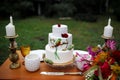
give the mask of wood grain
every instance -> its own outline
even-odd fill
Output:
[[[77,72],[81,70],[78,70],[75,66],[71,67],[69,67],[62,69],[55,69],[47,65],[43,62],[40,63],[40,69],[38,71],[34,72],[29,72],[27,71],[22,63],[22,56],[20,51],[18,49],[17,52],[19,55],[19,62],[21,65],[21,67],[17,69],[10,69],[9,67],[10,63],[11,63],[9,59],[6,60],[0,67],[0,80],[2,79],[6,79],[19,80],[85,80],[84,76],[76,75],[69,75],[59,76],[55,76],[41,75],[40,72],[44,71],[59,72]]]

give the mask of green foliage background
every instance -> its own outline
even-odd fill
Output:
[[[15,29],[16,27],[16,33],[20,36],[16,38],[16,42],[18,43],[18,49],[23,45],[30,45],[32,50],[43,49],[45,49],[45,46],[48,42],[48,32],[49,34],[52,30],[52,26],[53,24],[57,24],[59,23],[68,25],[68,32],[72,34],[73,36],[73,43],[75,46],[74,50],[86,50],[87,46],[91,45],[92,46],[97,46],[99,44],[103,45],[104,41],[105,40],[101,38],[101,36],[103,33],[104,28],[107,24],[108,17],[97,16],[99,17],[97,22],[92,23],[90,22],[81,21],[77,21],[73,19],[69,20],[60,20],[57,18],[53,18],[35,17],[31,17],[24,19],[17,19],[13,17],[14,21]],[[9,23],[9,18],[6,20],[0,20],[0,54],[0,64],[2,64],[8,56],[10,52],[8,46],[9,48],[9,40],[4,37],[6,34],[5,30],[5,26]],[[112,21],[111,25],[112,25],[114,29],[114,33],[113,34],[115,39],[118,43],[119,47],[120,45],[120,27],[119,29],[120,23],[117,21],[116,21],[114,17],[112,17]]]

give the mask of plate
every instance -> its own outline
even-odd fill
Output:
[[[76,53],[81,54],[90,54],[86,51],[80,50],[75,50],[74,49],[73,54],[76,55]]]
[[[31,49],[30,54],[36,54],[40,57],[40,61],[43,61],[43,55],[45,54],[45,50],[32,50]]]

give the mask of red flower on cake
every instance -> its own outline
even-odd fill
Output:
[[[60,23],[59,25],[58,23],[58,27],[61,27]]]
[[[60,35],[64,38],[68,38],[68,34],[66,33]]]

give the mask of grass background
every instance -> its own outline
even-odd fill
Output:
[[[107,25],[108,17],[103,17],[99,16],[98,19],[98,21],[93,23],[81,21],[77,21],[73,19],[69,20],[63,20],[55,19],[40,17],[32,17],[24,19],[15,19],[14,17],[14,24],[16,29],[16,33],[20,36],[16,38],[16,42],[18,43],[18,50],[21,45],[30,45],[32,50],[39,49],[44,49],[46,44],[48,43],[48,32],[49,34],[52,30],[52,26],[53,24],[57,24],[59,23],[68,25],[68,32],[72,34],[73,34],[73,44],[75,45],[75,49],[82,50],[86,50],[87,46],[90,45],[95,46],[99,44],[103,45],[102,44],[104,43],[104,39],[101,38],[101,36],[103,33],[104,27]],[[6,20],[0,20],[0,65],[5,61],[8,56],[10,52],[8,46],[9,48],[9,40],[4,38],[4,37],[6,34],[5,30],[5,26],[9,23],[9,18]],[[114,37],[118,43],[119,47],[120,45],[120,27],[119,29],[120,23],[116,21],[114,17],[112,17],[112,21],[111,25],[114,27],[114,31],[113,33]]]

